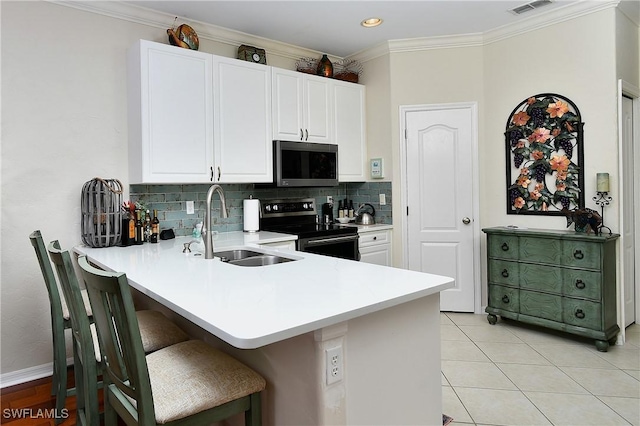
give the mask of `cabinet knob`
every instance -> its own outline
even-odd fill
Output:
[[[508,304],[510,301],[509,297],[506,295],[505,294],[502,298],[503,303]]]
[[[584,255],[581,250],[576,250],[573,255],[574,255],[574,258],[579,260],[584,258]]]
[[[585,318],[585,314],[584,313],[581,309],[577,309],[575,313],[575,317],[577,317],[579,319],[583,319]]]
[[[575,283],[576,288],[580,289],[584,289],[586,286],[584,282],[582,280],[578,279],[577,279]]]
[[[377,236],[374,236],[373,239],[374,241],[377,240]]]
[[[509,246],[506,242],[502,244],[501,248],[503,251],[507,251],[509,250]]]
[[[509,273],[507,269],[503,269],[501,273],[502,276],[506,278],[509,277]]]

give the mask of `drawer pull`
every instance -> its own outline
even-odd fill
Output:
[[[585,314],[584,313],[581,309],[577,309],[575,313],[575,316],[579,319],[583,319],[585,318]]]
[[[377,240],[377,236],[374,236],[373,239],[374,241]]]
[[[507,269],[503,269],[503,271],[501,273],[502,276],[506,278],[509,277],[509,273]]]
[[[584,255],[581,250],[576,250],[574,253],[574,258],[579,260],[584,258]]]
[[[510,301],[509,297],[506,295],[505,294],[502,298],[503,303],[508,304]]]
[[[585,284],[582,280],[578,279],[577,279],[575,284],[576,288],[580,289],[584,289],[586,286]]]
[[[509,250],[509,246],[506,242],[502,244],[501,248],[503,251],[507,251]]]

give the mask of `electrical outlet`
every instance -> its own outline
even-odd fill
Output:
[[[195,212],[194,205],[194,201],[186,201],[186,210],[187,214],[194,214]]]
[[[326,378],[327,386],[338,382],[343,379],[343,355],[342,346],[338,346],[333,348],[325,350],[326,364]]]
[[[326,200],[327,200],[326,202],[330,204],[333,204],[333,197],[331,196],[327,196]]]
[[[386,197],[384,193],[380,193],[382,194],[379,194],[379,204],[382,205],[386,205]]]

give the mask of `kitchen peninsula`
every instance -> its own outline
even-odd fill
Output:
[[[269,248],[264,245],[282,242],[295,237],[267,232],[252,234],[235,232],[216,235],[215,251],[246,248],[293,259],[285,263],[255,267],[244,267],[223,262],[219,259],[205,260],[200,245],[193,243],[191,252],[183,253],[184,244],[192,238],[179,238],[141,246],[101,248],[76,247],[75,251],[104,269],[125,272],[132,287],[146,298],[149,307],[163,307],[174,313],[173,318],[182,326],[188,321],[196,325],[187,329],[191,334],[235,356],[263,375],[268,382],[263,401],[263,420],[266,425],[303,425],[408,424],[441,425],[441,398],[439,292],[454,285],[451,278],[294,251]],[[340,358],[335,378],[326,351],[339,348]]]

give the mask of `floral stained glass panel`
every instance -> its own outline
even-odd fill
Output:
[[[540,94],[529,98],[518,105],[513,111],[508,119],[505,132],[507,169],[507,214],[563,215],[562,209],[572,210],[584,207],[583,186],[583,126],[578,108],[571,100],[555,94]]]

